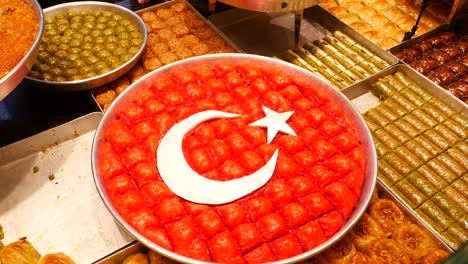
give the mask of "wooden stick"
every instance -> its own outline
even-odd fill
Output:
[[[450,14],[448,18],[448,22],[451,23],[454,18],[459,12],[463,7],[466,1],[467,0],[454,0]]]

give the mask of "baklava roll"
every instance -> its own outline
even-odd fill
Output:
[[[389,164],[385,161],[381,159],[378,163],[378,170],[379,174],[383,175],[388,181],[387,185],[392,186],[403,178],[404,177]]]
[[[397,119],[393,124],[404,133],[410,137],[412,139],[419,135],[418,131],[410,124],[402,119]]]
[[[420,52],[420,51],[415,48],[406,48],[394,54],[397,57],[406,63],[410,63],[419,58]]]
[[[384,130],[401,145],[402,145],[411,139],[410,137],[393,124],[389,124],[384,127]]]
[[[458,40],[458,41],[454,43],[454,47],[455,46],[461,50],[465,55],[468,54],[468,41],[463,39],[462,39]]]
[[[444,231],[444,229],[438,224],[433,220],[419,208],[415,210],[415,211],[419,217],[421,217],[423,221],[432,227],[438,232],[442,234]],[[431,262],[427,264],[436,264],[439,262]]]
[[[415,168],[413,168],[395,153],[390,153],[385,156],[384,156],[383,160],[384,160],[400,174],[400,175],[405,176],[409,174]]]
[[[352,47],[354,45],[358,43],[354,40],[352,38],[341,31],[339,30],[338,30],[333,33],[335,37],[339,39],[344,44],[348,47]]]
[[[400,192],[404,194],[407,199],[409,199],[414,206],[416,206],[412,208],[416,208],[420,205],[427,200],[427,197],[414,186],[404,178],[397,183],[395,184],[395,188],[397,188]]]
[[[428,75],[432,70],[436,69],[439,65],[439,64],[436,60],[429,58],[421,58],[423,59],[416,60],[410,63],[409,65],[417,71],[424,75]]]
[[[392,109],[387,107],[386,105],[382,104],[381,104],[376,107],[373,109],[377,111],[383,116],[389,120],[391,121],[389,122],[393,122],[398,119],[399,119],[400,116],[395,113]]]
[[[462,216],[465,212],[462,210],[452,202],[443,194],[439,192],[432,196],[430,200],[446,213],[446,214],[454,220],[456,220]]]
[[[384,100],[391,97],[398,92],[396,90],[386,82],[381,79],[382,80],[379,80],[372,85],[372,92],[378,97],[382,100]]]
[[[449,118],[457,114],[454,110],[444,103],[437,98],[433,97],[428,103],[430,104],[436,109],[444,114]],[[468,121],[464,121],[467,122],[465,125],[468,125]]]
[[[374,109],[372,109],[365,114],[368,117],[378,125],[378,126],[383,127],[388,124],[392,122],[389,120],[384,116],[380,113]]]
[[[430,161],[426,163],[426,166],[442,178],[447,182],[451,183],[452,182],[458,178],[458,176],[453,173],[450,169],[446,167],[443,163],[436,159],[431,159]]]
[[[424,90],[421,86],[414,83],[413,83],[408,86],[408,89],[414,93],[425,102],[429,101],[433,96],[429,93]]]
[[[467,98],[468,96],[468,83],[463,81],[458,81],[451,84],[446,87],[447,91],[448,91],[456,97],[462,99]]]
[[[439,134],[433,130],[429,130],[423,133],[423,135],[430,141],[440,149],[445,150],[451,147],[451,144],[443,137]]]
[[[404,115],[408,113],[408,111],[407,111],[399,105],[391,98],[390,98],[386,100],[385,100],[382,104],[389,108],[393,110],[395,114],[397,114],[399,118],[403,117]]]
[[[402,95],[398,93],[399,94],[394,94],[392,97],[399,105],[407,111],[410,112],[416,109],[417,107],[416,105],[407,99]]]
[[[446,167],[452,172],[454,173],[454,174],[457,178],[460,177],[467,172],[465,168],[454,160],[453,160],[446,152],[439,155],[435,158],[437,160]]]
[[[388,148],[379,141],[375,140],[375,144],[376,152],[378,157],[382,157],[389,153],[391,151]]]
[[[402,119],[403,120],[408,123],[412,125],[417,131],[418,134],[421,134],[428,130],[430,127],[414,116],[410,114],[403,116]]]
[[[455,204],[460,208],[466,212],[468,209],[468,200],[464,197],[451,186],[445,186],[441,192],[449,199],[449,200]]]
[[[412,171],[406,178],[407,180],[427,197],[431,197],[439,191],[428,181],[425,179],[423,177],[418,171]]]
[[[464,53],[464,52],[457,47],[453,45],[449,45],[451,46],[445,46],[440,48],[439,51],[443,52],[447,54],[448,54],[451,60],[455,60]]]
[[[397,155],[411,167],[413,171],[414,170],[416,169],[420,166],[423,165],[423,161],[421,160],[408,149],[407,148],[403,146],[398,146],[394,151],[395,154]]]
[[[465,243],[468,239],[468,234],[467,230],[463,228],[459,225],[457,223],[453,223],[447,230],[447,233],[451,235],[458,240],[459,244]]]
[[[420,135],[413,139],[415,141],[425,149],[433,156],[435,156],[441,153],[443,150],[437,146],[432,143],[427,137],[423,135]]]
[[[456,144],[458,142],[462,140],[454,133],[444,125],[441,124],[434,127],[433,130],[443,137],[452,145]]]
[[[450,148],[446,153],[455,161],[467,170],[468,170],[468,160],[464,154],[459,150],[456,148]],[[468,195],[468,187],[466,190]],[[468,174],[467,176],[464,178],[468,177]],[[467,179],[464,180],[467,180],[468,178]],[[468,185],[468,182],[467,183]],[[468,196],[467,197],[468,199]]]
[[[464,215],[457,220],[457,224],[458,224],[466,230],[468,229],[468,214],[466,214]]]
[[[393,76],[402,83],[405,87],[409,85],[412,82],[410,78],[406,76],[403,72],[398,71],[394,73]]]
[[[375,65],[381,70],[389,66],[389,63],[383,59],[381,58],[377,55],[374,55],[366,59]]]
[[[407,142],[403,145],[408,149],[411,150],[412,153],[424,163],[425,163],[434,157],[434,156],[423,147],[414,140],[411,140]]]
[[[426,39],[415,45],[421,52],[422,53],[430,52],[433,48],[434,48],[431,40],[430,39]]]
[[[408,87],[408,88],[401,91],[400,90],[400,94],[410,101],[415,105],[418,107],[422,106],[422,105],[427,102],[422,98],[419,96]]]
[[[367,124],[367,125],[371,132],[373,132],[380,128],[380,126],[378,126],[373,120],[368,117],[364,115],[364,118]]]
[[[432,118],[438,123],[440,124],[441,123],[448,119],[449,118],[442,113],[435,109],[429,104],[425,104],[420,107],[420,108],[423,112],[427,114]]]
[[[417,117],[420,120],[426,124],[430,127],[434,127],[435,126],[439,123],[419,108],[410,113],[410,115]]]
[[[441,190],[445,187],[448,186],[448,183],[442,178],[429,168],[428,166],[424,165],[417,169],[417,171],[422,178],[423,178],[432,184],[437,190]]]
[[[389,134],[384,130],[382,129],[377,129],[373,134],[374,137],[378,140],[385,146],[391,150],[392,149],[393,149],[399,145],[398,141],[396,140]]]
[[[432,202],[433,201],[428,200],[420,206],[421,211],[422,211],[428,216],[437,224],[439,225],[444,229],[448,228],[451,223],[455,222],[447,215],[436,205]]]

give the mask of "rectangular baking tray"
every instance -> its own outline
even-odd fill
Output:
[[[397,64],[368,78],[342,90],[343,94],[349,99],[351,100],[361,113],[363,113],[379,104],[379,99],[370,93],[371,85],[384,76],[390,75],[398,71],[405,73],[411,80],[418,84],[428,92],[442,101],[464,117],[468,119],[468,106],[460,100],[444,89],[434,83],[426,77],[405,64]]]
[[[91,169],[91,148],[95,130],[102,117],[103,113],[92,113],[4,147],[0,149],[0,223],[3,227],[5,232],[4,244],[8,244],[22,237],[27,237],[41,254],[63,252],[70,256],[77,263],[90,263],[134,240],[117,223],[105,207],[99,196],[95,186]]]
[[[226,44],[230,46],[235,50],[240,53],[245,53],[237,46],[216,27],[212,22],[207,19],[187,1],[183,0],[174,0],[172,1],[166,2],[158,4],[136,11],[137,14],[140,15],[145,12],[151,11],[155,11],[161,9],[170,7],[175,4],[181,2],[186,3],[186,4],[189,8],[197,17],[201,19],[219,36],[226,42]],[[96,104],[102,112],[104,112],[100,105],[97,103],[95,95],[94,95],[91,90],[90,93],[92,97]]]
[[[211,16],[209,19],[229,38],[241,49],[248,53],[270,56],[278,55],[286,50],[295,48],[294,31],[294,13],[266,13],[256,12],[238,9],[233,9]],[[359,43],[387,62],[391,65],[397,64],[398,59],[389,53],[374,44],[319,6],[317,5],[304,10],[301,33],[299,42],[299,46],[307,42],[321,39],[326,35],[326,31],[332,31],[340,30],[353,38]]]
[[[468,29],[465,25],[453,24],[444,24],[419,36],[407,41],[401,43],[395,46],[389,50],[392,54],[395,54],[403,49],[411,47],[413,47],[417,44],[427,39],[431,38],[440,34],[441,33],[448,31],[453,32],[462,36],[466,35],[468,33]]]
[[[150,11],[155,11],[159,9],[167,8],[177,3],[183,2],[184,3],[189,7],[190,11],[194,12],[197,17],[205,21],[209,27],[213,30],[221,37],[226,41],[226,44],[228,44],[234,49],[237,51],[242,53],[243,51],[237,46],[221,31],[211,22],[207,19],[187,1],[185,0],[174,0],[172,1],[159,4],[146,8],[136,11],[137,14],[140,15],[145,12]]]
[[[423,229],[431,238],[436,244],[438,248],[445,250],[451,254],[453,251],[447,244],[438,237],[433,229],[420,220],[418,216],[408,207],[404,205],[400,199],[394,195],[379,181],[377,183],[377,188],[380,198],[384,198],[389,199],[397,203],[399,207],[403,210],[411,222],[415,223]],[[94,264],[121,264],[125,258],[133,254],[140,253],[145,253],[149,250],[144,245],[138,242],[134,242],[112,253],[93,263]]]
[[[381,78],[399,71],[405,74],[413,81],[418,84],[429,93],[439,99],[465,118],[468,118],[468,106],[448,92],[431,81],[415,70],[404,64],[398,64],[356,84],[344,89],[343,91],[344,95],[348,97],[358,110],[359,112],[364,113],[380,104],[380,100],[370,92],[371,85]],[[423,219],[416,215],[416,214],[406,202],[400,199],[400,203],[407,207],[413,214],[417,218],[422,222],[426,223]],[[383,182],[380,184],[389,191],[388,192],[393,193],[390,187]],[[439,236],[440,240],[449,245],[448,241],[443,237]],[[438,232],[428,225],[428,228],[432,230],[436,235]]]

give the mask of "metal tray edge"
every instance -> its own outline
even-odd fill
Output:
[[[461,100],[457,98],[441,87],[434,83],[426,77],[407,65],[403,63],[399,63],[368,78],[354,84],[342,90],[343,94],[350,100],[354,99],[369,91],[371,84],[377,80],[383,77],[394,73],[400,71],[408,75],[411,79],[417,83],[424,89],[432,95],[436,97],[443,102],[452,108],[466,118],[468,118],[468,105],[464,104]]]
[[[404,49],[415,45],[442,32],[446,31],[450,29],[450,25],[448,24],[444,24],[424,33],[418,36],[407,41],[401,43],[389,49],[390,53],[394,54]]]
[[[323,27],[328,30],[340,30],[350,36],[354,39],[360,44],[367,48],[382,59],[384,59],[389,65],[387,68],[392,66],[398,63],[399,59],[389,52],[383,49],[356,31],[351,27],[340,20],[331,14],[326,10],[318,5],[304,10],[305,15],[307,13],[318,14],[313,16],[313,20]]]

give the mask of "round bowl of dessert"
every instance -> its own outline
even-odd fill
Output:
[[[229,263],[289,263],[306,259],[324,250],[344,236],[363,214],[371,198],[376,181],[376,154],[371,135],[361,115],[343,94],[306,70],[288,63],[267,57],[244,54],[218,54],[189,58],[160,68],[139,79],[120,95],[107,110],[97,129],[92,146],[92,170],[98,191],[107,208],[122,226],[145,245],[163,255],[184,263],[204,263],[208,262]]]
[[[84,2],[74,2],[61,4],[44,9],[44,33],[39,44],[37,57],[26,79],[32,82],[39,87],[53,91],[75,91],[91,89],[108,83],[120,77],[129,71],[138,61],[146,47],[147,37],[147,29],[143,21],[137,14],[126,8],[108,3],[88,1]]]

